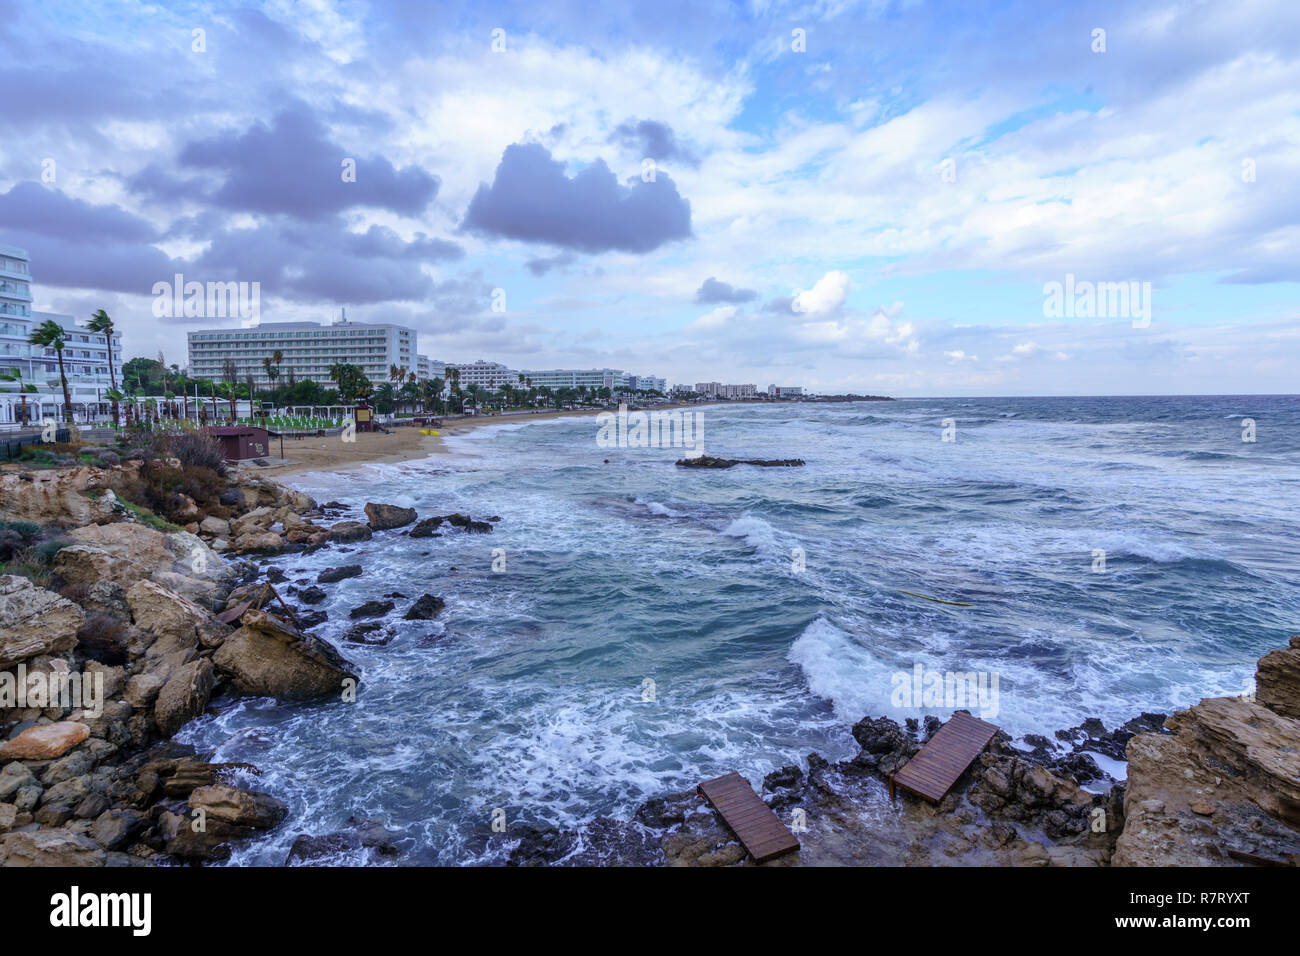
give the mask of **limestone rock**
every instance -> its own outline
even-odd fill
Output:
[[[416,509],[371,502],[364,505],[364,511],[373,530],[388,530],[404,526],[415,521],[417,516]]]
[[[203,713],[209,700],[214,682],[214,670],[210,661],[203,659],[182,666],[173,673],[159,693],[154,710],[155,720],[161,733],[166,736],[171,736],[189,721]]]
[[[353,542],[370,539],[373,535],[370,527],[363,523],[355,521],[342,521],[331,526],[329,530],[329,541],[343,543]]]
[[[310,699],[339,695],[344,691],[344,680],[359,680],[359,671],[326,641],[302,633],[280,618],[267,612],[249,609],[242,618],[242,626],[228,637],[212,657],[217,669],[230,678],[236,689],[245,694],[286,699]]]
[[[25,577],[3,574],[0,578],[0,669],[7,669],[31,657],[63,653],[75,647],[78,630],[84,622],[84,614],[79,606],[55,593],[38,587]]]
[[[69,867],[102,866],[106,858],[105,850],[93,840],[86,836],[59,829],[40,829],[10,833],[0,839],[0,865],[19,867]]]
[[[1258,661],[1256,677],[1256,701],[1264,706],[1285,717],[1300,719],[1300,634],[1290,637],[1290,647],[1273,650]]]

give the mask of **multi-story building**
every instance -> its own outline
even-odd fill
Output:
[[[768,386],[767,393],[770,398],[789,398],[802,396],[802,387],[794,386],[778,386],[774,384]]]
[[[695,384],[694,391],[700,395],[710,397],[717,397],[724,387],[721,382],[700,382]]]
[[[626,385],[629,390],[634,391],[640,390],[662,392],[666,392],[666,380],[655,376],[639,375],[627,375],[626,380]]]
[[[345,319],[333,324],[305,322],[261,323],[252,327],[196,330],[188,333],[189,376],[196,379],[222,381],[225,359],[233,359],[241,382],[251,375],[257,387],[266,387],[272,384],[262,362],[278,351],[282,354],[278,382],[283,383],[290,368],[297,380],[309,379],[324,384],[329,383],[329,368],[338,362],[360,366],[375,385],[388,381],[391,366],[398,366],[412,372],[418,368],[417,335],[412,329],[392,324],[352,322]]]
[[[459,374],[458,382],[460,389],[464,391],[475,385],[490,391],[495,391],[503,385],[518,386],[520,372],[499,363],[478,360],[472,363],[445,363],[445,378],[449,378],[451,369],[457,370]]]
[[[18,381],[0,382],[0,424],[13,424],[21,420],[24,406],[29,422],[49,417],[62,420],[63,393],[59,372],[59,356],[55,349],[30,344],[29,338],[33,330],[47,321],[53,320],[64,329],[63,372],[67,379],[75,417],[79,420],[108,413],[108,402],[102,397],[114,384],[110,373],[109,352],[120,385],[122,358],[120,333],[113,333],[111,343],[106,335],[87,330],[70,315],[32,311],[28,252],[17,247],[0,245],[0,374],[20,373],[22,386],[37,386],[36,394],[22,392]]]
[[[719,397],[730,399],[737,399],[754,398],[757,394],[756,386],[752,384],[739,384],[735,385],[726,385],[717,393]]]
[[[560,388],[617,389],[626,389],[628,376],[623,370],[606,368],[595,369],[569,369],[525,370],[523,373],[533,387]]]

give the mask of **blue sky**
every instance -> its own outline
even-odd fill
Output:
[[[444,360],[496,359],[517,367],[614,366],[675,381],[719,380],[904,395],[1296,392],[1300,361],[1300,9],[1295,3],[644,3],[597,11],[589,4],[343,2],[31,4],[0,0],[0,90],[0,242],[31,248],[36,307],[83,316],[105,307],[125,332],[127,351],[184,363],[185,321],[153,317],[151,287],[181,271],[188,280],[260,282],[263,321],[334,318],[404,322],[420,332],[420,351]],[[1150,323],[1122,314],[1053,319],[1044,311],[1045,283],[1077,281],[1150,284]],[[356,182],[340,179],[343,160],[356,161]]]

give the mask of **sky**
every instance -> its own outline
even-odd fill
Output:
[[[1126,3],[716,2],[598,4],[319,0],[248,3],[0,2],[0,242],[30,250],[34,308],[85,317],[102,307],[118,322],[127,352],[185,365],[185,332],[242,321],[154,314],[157,282],[258,282],[260,321],[379,321],[415,328],[420,352],[443,361],[497,360],[515,368],[610,367],[680,381],[799,385],[816,392],[927,395],[1300,393],[1300,5],[1291,0]],[[1088,309],[1084,291],[1096,282],[1110,290]],[[1073,290],[1066,308],[1052,307],[1055,287]]]

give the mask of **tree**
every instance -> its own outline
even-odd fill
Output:
[[[226,357],[222,363],[222,379],[226,395],[229,401],[230,410],[229,421],[234,422],[237,416],[237,394],[236,389],[239,383],[238,378],[238,367],[236,361],[232,358]]]
[[[337,362],[329,369],[329,377],[331,381],[336,383],[340,399],[343,404],[353,404],[358,399],[369,395],[374,391],[374,387],[360,366],[341,362]]]
[[[53,348],[57,357],[61,384],[64,397],[64,421],[71,423],[73,419],[71,396],[63,361],[63,351],[65,347],[64,330],[55,320],[47,320],[32,331],[29,337],[29,343],[47,348]]]
[[[269,356],[264,358],[262,364],[270,381],[272,393],[275,391],[276,381],[279,375],[280,367],[283,361],[283,354],[280,350],[276,350]]]
[[[426,401],[432,404],[432,411],[437,412],[441,397],[445,384],[443,379],[435,376],[432,380],[425,383],[426,393]]]
[[[0,373],[0,381],[12,381],[17,383],[20,396],[21,409],[20,416],[20,425],[25,425],[29,418],[27,410],[26,394],[39,392],[36,384],[23,384],[21,368],[13,368],[5,373]]]
[[[117,385],[113,354],[113,345],[112,340],[115,330],[113,321],[103,309],[95,310],[86,326],[88,330],[105,335],[111,388],[108,392],[117,393]],[[119,411],[118,400],[112,399],[112,412],[114,427],[118,425]]]

